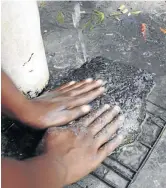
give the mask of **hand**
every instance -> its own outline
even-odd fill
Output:
[[[41,146],[44,147],[44,154],[40,156],[42,159],[42,164],[39,163],[40,169],[37,170],[45,172],[45,170],[41,167],[46,167],[47,178],[49,179],[50,184],[47,184],[47,187],[55,187],[56,183],[61,179],[62,183],[58,185],[64,186],[73,183],[77,181],[81,178],[88,174],[92,171],[110,154],[111,154],[116,147],[122,143],[123,137],[122,135],[115,136],[110,142],[109,140],[116,132],[120,126],[122,126],[124,119],[123,115],[119,115],[120,109],[119,107],[110,108],[107,104],[104,107],[96,111],[91,113],[72,125],[68,128],[63,128],[57,127],[49,128],[42,141]],[[58,178],[56,178],[57,173],[62,175]],[[63,179],[61,178],[63,173]],[[56,171],[58,168],[58,172]],[[44,185],[43,183],[40,184]]]
[[[100,86],[102,85],[102,80],[94,81],[92,79],[88,79],[80,82],[74,82],[74,81],[64,85],[54,90],[55,91],[48,92],[41,96],[35,99],[30,101],[31,103],[28,113],[25,114],[24,118],[22,118],[25,123],[32,125],[38,128],[47,128],[51,126],[57,126],[66,124],[73,120],[86,114],[90,111],[90,106],[88,105],[84,105],[92,101],[99,96],[104,92],[104,88]]]

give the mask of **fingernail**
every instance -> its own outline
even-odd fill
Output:
[[[102,85],[103,84],[103,80],[100,79],[96,81],[98,84]]]
[[[71,85],[72,85],[76,83],[76,81],[72,81],[68,84]]]
[[[81,110],[85,113],[89,112],[91,108],[89,105],[85,105],[81,107]]]
[[[120,115],[119,118],[119,120],[123,122],[125,118],[124,119],[124,115]]]
[[[105,104],[104,107],[105,109],[109,109],[110,107],[110,105],[109,104]]]
[[[124,136],[122,134],[118,134],[120,135],[117,135],[117,140],[119,143],[120,145],[124,139]]]
[[[105,88],[104,87],[100,87],[99,90],[101,91],[105,91]]]
[[[116,143],[117,146],[121,144],[124,139],[124,136],[121,134],[118,135],[111,140],[110,142],[112,143]]]
[[[92,78],[88,78],[87,80],[86,78],[86,82],[92,82],[94,80]]]
[[[121,108],[120,107],[116,105],[116,107],[115,105],[113,109],[117,111],[118,112],[122,111],[121,110]]]

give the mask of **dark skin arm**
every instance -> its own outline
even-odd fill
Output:
[[[17,118],[20,119],[20,117],[23,117],[25,113],[29,111],[32,107],[31,104],[23,95],[15,86],[11,80],[5,73],[6,72],[1,71],[1,78],[2,82],[1,91],[1,96],[2,112],[9,116],[13,118]]]
[[[50,178],[55,179],[54,183],[54,187],[58,188],[63,187],[66,175],[64,170],[59,164],[54,161],[54,167],[52,170],[53,175],[52,173],[51,175],[51,169],[47,175],[46,173],[48,168],[52,169],[51,168],[53,167],[48,165],[50,164],[44,163],[43,162],[43,156],[42,158],[38,157],[36,161],[36,159],[29,162],[25,161],[20,162],[12,159],[2,159],[2,188],[23,188],[21,187],[28,188],[36,188],[38,187],[43,188],[47,188],[47,183]],[[47,160],[47,156],[44,160],[45,161]]]
[[[22,161],[18,161],[10,159],[2,159],[2,187],[5,188],[40,188],[61,188],[66,185],[68,185],[77,181],[88,174],[92,171],[121,143],[123,139],[122,135],[115,136],[113,140],[109,141],[110,137],[114,135],[119,127],[123,124],[124,118],[121,114],[119,116],[120,108],[117,107],[111,108],[107,105],[98,110],[90,113],[82,119],[73,125],[63,129],[58,127],[53,127],[48,129],[42,141],[42,143],[39,147],[42,152],[42,155],[29,159]]]
[[[48,129],[42,141],[42,145],[43,154],[39,156],[23,161],[18,161],[7,158],[2,160],[2,187],[5,188],[39,188],[60,188],[64,186],[75,182],[89,173],[97,167],[122,141],[122,137],[117,137],[111,142],[106,143],[112,135],[114,135],[117,130],[122,123],[122,117],[118,115],[121,109],[117,108],[110,108],[108,105],[90,114],[76,123],[66,129],[62,130],[62,128],[54,127]],[[101,88],[101,81],[85,80],[78,83],[70,83],[62,86],[53,91],[42,96],[34,100],[28,100],[20,93],[6,74],[2,71],[2,102],[3,112],[12,117],[37,128],[47,128],[51,126],[56,126],[65,124],[89,112],[90,110],[89,106],[85,105],[103,93],[103,88]]]
[[[80,82],[71,82],[61,86],[53,91],[45,93],[45,94],[33,100],[28,100],[15,86],[9,77],[1,70],[2,76],[2,92],[1,96],[2,104],[2,112],[11,117],[19,120],[24,123],[36,128],[40,128],[42,129],[47,128],[51,126],[57,126],[66,124],[73,120],[86,114],[90,111],[90,106],[87,104],[99,96],[104,92],[104,88],[101,87],[102,83],[102,80],[94,81],[91,79],[84,80]]]

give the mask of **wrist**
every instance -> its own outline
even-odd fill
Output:
[[[20,109],[16,115],[16,118],[25,124],[26,124],[34,128],[41,129],[45,128],[44,125],[43,121],[42,123],[41,112],[41,108],[37,103],[32,100],[30,100],[26,99],[22,105]]]
[[[9,104],[3,104],[2,102],[2,112],[6,115],[14,119],[19,119],[17,120],[23,121],[26,117],[28,114],[28,113],[32,107],[31,102],[27,99],[24,97],[22,96],[17,99],[17,100],[13,102],[13,101]]]
[[[33,109],[34,111],[34,106],[32,102],[30,102],[32,101],[25,98],[22,102],[22,103],[16,110],[14,114],[16,119],[17,119],[22,122],[28,124],[32,121],[33,118],[32,113],[34,112]]]
[[[45,188],[49,187],[50,188],[61,188],[65,186],[66,184],[66,171],[63,165],[57,161],[55,157],[51,157],[51,158],[47,155],[43,155],[24,161],[26,165],[27,170],[30,178],[30,181],[34,183],[33,184],[32,187],[36,187]]]

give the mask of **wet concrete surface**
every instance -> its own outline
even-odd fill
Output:
[[[91,32],[88,28],[83,30],[83,38],[86,48],[86,59],[98,56],[103,56],[113,60],[120,61],[126,64],[130,64],[147,70],[153,73],[161,76],[165,74],[166,69],[165,64],[165,43],[166,39],[164,34],[160,32],[160,27],[164,27],[166,21],[165,14],[165,3],[159,2],[160,3],[152,2],[141,3],[127,2],[125,4],[129,10],[140,10],[142,11],[141,15],[128,17],[129,16],[122,16],[120,21],[118,21],[112,17],[108,16],[112,13],[116,12],[121,2],[82,2],[81,11],[86,11],[81,16],[80,24],[79,28],[81,28],[88,22],[92,12],[97,9],[105,13],[105,21],[101,24],[96,25],[94,29]],[[73,24],[72,15],[74,8],[75,2],[63,2],[65,3],[57,2],[48,2],[41,10],[41,24],[45,46],[50,67],[52,66],[51,71],[57,68],[59,71],[62,67],[77,68],[83,64],[84,60],[78,35],[78,30],[74,28]],[[140,31],[140,23],[147,23],[147,42],[144,41]],[[61,24],[57,23],[56,16],[58,11],[62,11],[65,17],[65,23]]]
[[[165,177],[166,172],[165,149],[165,143],[166,143],[164,127],[166,123],[166,52],[166,36],[160,31],[160,27],[166,28],[166,2],[162,2],[79,2],[82,13],[79,26],[74,28],[72,14],[75,15],[74,8],[77,2],[49,2],[40,4],[41,25],[42,31],[50,73],[50,77],[49,88],[52,89],[59,84],[58,80],[61,80],[68,75],[70,79],[72,70],[78,68],[87,60],[100,56],[110,59],[110,62],[118,63],[121,62],[125,66],[120,66],[125,69],[126,65],[131,65],[146,70],[152,74],[156,83],[156,86],[149,96],[145,106],[147,110],[145,119],[141,126],[142,131],[137,137],[136,141],[127,144],[110,157],[107,158],[102,165],[92,174],[84,178],[76,184],[69,187],[112,187],[124,188],[130,185],[134,188],[140,187],[145,188],[166,188]],[[44,132],[37,132],[10,120],[6,119],[2,119],[2,156],[7,156],[22,159],[33,155],[37,144],[43,133]],[[98,10],[104,12],[105,16],[104,22],[95,26],[91,31],[86,27],[80,35],[80,30],[90,18],[93,10]],[[130,17],[123,15],[120,22],[109,15],[115,11],[123,3],[130,11],[139,10],[143,11],[138,16],[134,15]],[[140,32],[140,23],[147,23],[147,39],[145,42]],[[64,18],[64,24],[60,23],[57,19],[57,15],[59,11],[63,12]],[[143,161],[146,161],[144,168]],[[151,154],[149,159],[147,157]]]
[[[150,187],[165,188],[166,186],[165,180],[166,168],[166,154],[165,156],[166,148],[166,131],[165,131],[162,136],[157,146],[142,170],[139,174],[136,180],[133,184],[132,186],[133,188],[148,187],[146,188]]]

